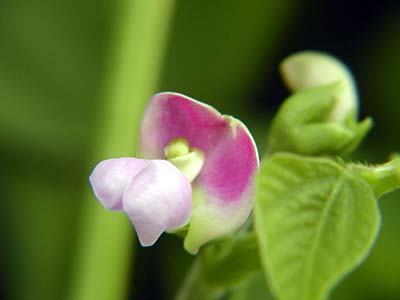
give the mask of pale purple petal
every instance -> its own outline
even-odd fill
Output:
[[[102,205],[108,209],[113,210],[122,210],[122,197],[128,185],[136,175],[149,165],[150,161],[141,159],[131,158],[118,158],[114,159],[111,159],[100,162],[94,169],[89,177],[89,180],[95,195]]]
[[[167,161],[163,160],[154,160],[132,181],[126,190],[123,199],[123,207],[135,228],[140,242],[142,246],[149,246],[153,245],[162,233],[167,230],[172,230],[186,225],[190,217],[192,205],[191,196],[191,186],[188,180],[177,168]]]

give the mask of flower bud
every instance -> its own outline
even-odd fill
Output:
[[[372,126],[372,121],[368,118],[358,123],[357,119],[358,105],[356,89],[351,75],[345,66],[336,59],[328,55],[316,52],[307,51],[295,54],[284,60],[281,65],[281,72],[286,85],[294,92],[282,105],[271,126],[268,144],[270,152],[279,151],[286,151],[306,155],[341,155],[349,153],[356,148]]]
[[[281,75],[286,85],[291,91],[296,92],[337,82],[339,82],[342,86],[341,90],[336,94],[337,100],[335,106],[330,113],[328,119],[334,121],[345,121],[349,116],[356,117],[358,112],[358,97],[353,77],[348,68],[341,62],[334,57],[321,52],[311,51],[304,51],[292,55],[282,61],[280,67]]]

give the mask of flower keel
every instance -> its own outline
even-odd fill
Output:
[[[122,201],[123,195],[127,186],[144,168],[148,166],[149,161],[147,160],[132,158],[118,158],[114,159],[110,159],[100,162],[94,169],[89,177],[89,181],[92,187],[94,193],[99,201],[106,209],[119,211],[122,210]]]
[[[164,231],[174,229],[185,225],[189,220],[192,206],[191,195],[191,185],[187,178],[172,164],[164,160],[156,160],[152,161],[133,158],[119,158],[104,161],[98,164],[93,171],[89,179],[95,194],[102,205],[111,210],[122,210],[128,215],[138,235],[139,240],[142,246],[152,246]]]
[[[167,230],[173,230],[186,225],[190,217],[192,207],[191,196],[191,185],[184,175],[175,167],[167,161],[163,160],[153,160],[126,189],[123,199],[123,208],[131,221],[138,235],[139,240],[142,246],[149,246],[153,245],[162,233]]]

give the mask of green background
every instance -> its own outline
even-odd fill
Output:
[[[400,5],[395,1],[365,1],[360,5],[351,1],[285,0],[190,0],[170,1],[170,7],[164,1],[130,0],[55,0],[32,1],[24,0],[0,0],[0,208],[0,299],[70,299],[79,272],[79,243],[91,205],[101,207],[90,193],[87,177],[96,162],[107,157],[108,150],[96,150],[116,146],[130,138],[126,132],[107,140],[109,145],[101,147],[102,139],[113,120],[103,121],[113,96],[124,92],[131,96],[127,112],[136,128],[149,92],[177,91],[211,104],[224,113],[234,115],[245,122],[255,137],[262,155],[266,148],[265,140],[271,117],[287,94],[279,78],[278,62],[295,51],[309,49],[326,51],[342,59],[353,72],[359,87],[362,116],[372,116],[375,122],[373,130],[353,160],[376,162],[386,161],[388,154],[400,150],[400,102],[398,90],[400,79]],[[117,256],[125,252],[130,258],[124,261],[128,274],[126,299],[170,299],[179,285],[192,258],[183,251],[181,240],[165,234],[153,248],[140,248],[134,240],[134,231],[129,229],[130,240],[122,250],[104,236],[93,250],[93,257],[105,247]],[[380,235],[371,254],[362,266],[345,278],[332,295],[332,299],[400,300],[400,192],[381,198],[380,203],[383,219]],[[237,299],[265,299],[263,281],[256,275],[250,293]],[[125,33],[130,39],[129,45],[117,42],[126,25],[120,20],[126,18],[128,7],[136,19]],[[102,277],[102,260],[96,261],[98,269],[91,275],[92,289],[107,289],[107,282],[96,285],[96,276]],[[124,86],[114,82],[122,70],[128,70]],[[146,5],[151,2],[150,11],[159,9],[155,18],[145,15]],[[141,63],[131,63],[127,57],[136,56],[148,59]],[[132,135],[133,141],[125,143],[134,156],[136,136]],[[157,24],[160,16],[166,19],[155,29],[151,30],[151,24]],[[116,61],[122,67],[113,73],[113,65]],[[114,217],[124,221],[123,214]]]

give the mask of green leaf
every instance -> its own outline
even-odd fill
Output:
[[[380,220],[379,212],[373,191],[366,181],[356,176],[334,161],[326,158],[313,158],[284,153],[278,153],[263,161],[256,185],[255,225],[259,240],[261,258],[271,289],[279,300],[318,300],[327,299],[328,293],[341,278],[357,266],[366,256],[374,241],[378,231]]]

